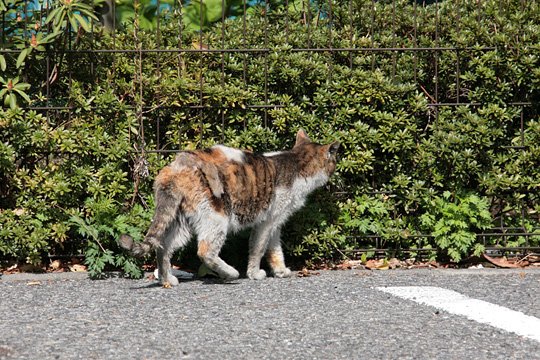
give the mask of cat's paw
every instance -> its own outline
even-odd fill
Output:
[[[170,274],[165,278],[164,279],[160,279],[160,283],[164,286],[162,287],[168,288],[179,285],[179,280],[174,276]]]
[[[249,279],[256,280],[261,280],[265,278],[266,278],[266,273],[264,270],[260,269],[256,270],[248,270],[247,275]]]
[[[292,273],[292,271],[288,268],[282,268],[284,269],[275,270],[274,272],[274,276],[278,278],[286,278],[291,277]]]
[[[236,269],[232,268],[229,270],[224,274],[221,277],[223,281],[232,281],[238,279],[240,275],[238,271]]]

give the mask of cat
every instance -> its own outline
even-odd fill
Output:
[[[180,152],[172,163],[161,170],[155,180],[154,186],[156,207],[152,222],[143,242],[137,243],[127,235],[121,235],[119,245],[135,256],[143,256],[156,249],[159,280],[164,287],[178,286],[178,279],[172,275],[170,259],[174,251],[185,246],[194,234],[198,243],[197,254],[207,267],[216,273],[226,282],[239,278],[239,272],[220,258],[219,254],[229,232],[235,232],[248,227],[253,227],[250,237],[247,278],[260,280],[266,277],[266,272],[260,268],[261,259],[265,255],[274,277],[291,277],[291,270],[285,266],[280,234],[280,230],[291,214],[304,205],[307,195],[327,182],[335,170],[340,142],[324,145],[312,142],[304,130],[298,130],[294,147],[290,150],[260,154],[219,145],[203,150]]]

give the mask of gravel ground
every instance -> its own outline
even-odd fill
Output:
[[[173,289],[160,288],[154,281],[113,278],[97,281],[88,280],[85,274],[9,275],[0,279],[0,359],[317,359],[540,359],[540,343],[428,307],[394,297],[374,288],[384,286],[426,285],[443,287],[540,318],[540,270],[484,270],[321,271],[319,275],[281,279],[268,278],[262,281],[243,279],[227,284],[206,280],[183,281]]]

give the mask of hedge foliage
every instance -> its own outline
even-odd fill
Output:
[[[93,34],[80,33],[71,43],[72,49],[177,49],[180,41],[183,49],[257,49],[249,52],[165,52],[83,53],[63,52],[67,43],[62,36],[50,39],[46,52],[29,52],[23,66],[17,67],[17,53],[4,53],[3,79],[21,77],[34,110],[16,107],[0,110],[0,255],[39,263],[48,255],[83,253],[94,277],[109,267],[120,267],[130,276],[142,275],[136,262],[120,253],[115,240],[124,231],[140,240],[148,226],[153,210],[151,183],[155,174],[173,156],[149,151],[202,147],[218,143],[261,151],[291,147],[296,129],[303,127],[320,143],[339,139],[343,145],[341,162],[329,188],[314,193],[307,207],[291,219],[283,237],[289,255],[311,262],[332,259],[359,248],[433,248],[431,256],[456,261],[485,250],[476,234],[503,223],[506,227],[538,232],[540,204],[540,118],[537,111],[540,86],[540,10],[535,2],[526,5],[513,1],[444,1],[424,7],[409,1],[370,1],[356,0],[298,6],[254,7],[246,17],[230,18],[202,33],[180,30],[182,22],[177,13],[165,13],[160,20],[160,32],[139,29],[136,21],[111,34],[95,27]],[[510,245],[540,245],[540,236],[512,238]],[[53,84],[45,88],[47,58],[57,72]],[[14,27],[7,35],[10,47],[20,35]],[[330,48],[356,51],[307,51],[303,48]],[[430,106],[434,103],[474,103],[461,106]],[[487,238],[487,245],[499,245],[500,238]],[[38,110],[43,105],[59,106],[58,110]],[[533,106],[521,106],[515,102],[532,102]],[[438,50],[409,51],[413,47]]]

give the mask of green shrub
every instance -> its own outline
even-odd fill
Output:
[[[261,151],[292,147],[295,132],[300,126],[321,143],[339,138],[343,145],[337,172],[328,188],[315,193],[306,208],[291,218],[283,237],[289,257],[310,261],[338,258],[358,248],[433,248],[436,255],[456,261],[481,252],[483,244],[474,234],[497,224],[539,232],[540,120],[538,112],[540,11],[536,2],[523,7],[517,2],[505,2],[502,13],[500,1],[439,1],[438,5],[416,6],[411,1],[379,2],[361,1],[335,1],[330,8],[313,3],[309,17],[299,8],[271,4],[268,12],[254,6],[246,18],[232,18],[199,34],[183,30],[179,39],[178,14],[168,13],[160,24],[160,32],[138,29],[136,21],[113,33],[98,31],[78,37],[73,48],[173,49],[200,47],[232,49],[246,47],[261,50],[256,52],[160,53],[49,53],[49,61],[58,68],[60,79],[51,84],[48,98],[41,86],[47,66],[47,54],[33,49],[24,62],[25,91],[33,106],[53,105],[72,109],[46,111],[10,109],[0,111],[0,252],[5,256],[39,263],[46,254],[83,254],[94,278],[110,267],[121,267],[129,276],[141,276],[136,263],[119,252],[115,239],[123,231],[142,238],[152,213],[151,179],[172,157],[147,150],[171,150],[208,146],[219,143]],[[298,48],[344,48],[449,48],[435,51],[302,51]],[[22,76],[23,69],[17,66],[17,55],[5,53],[0,61],[4,79]],[[62,51],[62,41],[76,34],[62,31],[48,40]],[[430,106],[434,100],[440,103],[477,103],[463,106]],[[11,42],[18,34],[15,26],[5,33]],[[529,245],[539,245],[540,235],[528,238]],[[486,245],[500,245],[499,239],[486,239]],[[523,101],[533,102],[531,107],[510,104]],[[513,244],[524,245],[525,238],[515,238]]]

